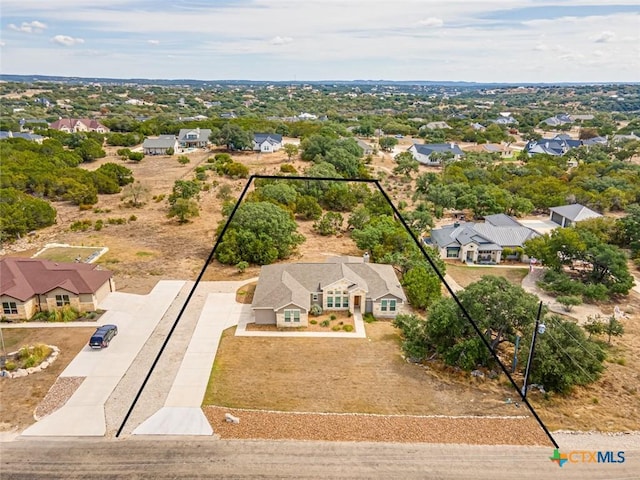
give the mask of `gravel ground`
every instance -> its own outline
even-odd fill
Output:
[[[36,408],[34,412],[34,419],[38,420],[54,412],[63,406],[80,386],[86,377],[58,377],[56,381],[51,387],[44,398]]]
[[[531,417],[450,417],[343,414],[292,413],[242,410],[206,405],[203,409],[215,433],[224,439],[320,440],[327,441],[368,441],[381,442],[473,444],[492,445],[528,445],[551,446],[550,442],[538,424]],[[225,421],[225,412],[240,418],[240,423],[236,424]]]

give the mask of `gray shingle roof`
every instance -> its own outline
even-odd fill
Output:
[[[468,222],[446,226],[431,231],[431,241],[441,248],[452,246],[461,246],[476,242],[484,250],[499,250],[503,247],[521,246],[523,242],[539,234],[511,219],[511,225],[505,218],[511,218],[505,215],[495,215],[487,217],[489,221],[485,223],[476,223]],[[492,221],[498,224],[491,223]]]
[[[572,204],[568,205],[550,208],[550,211],[558,214],[574,222],[588,219],[593,218],[601,217],[602,215],[580,204]]]
[[[270,133],[254,133],[254,141],[259,144],[262,144],[265,140],[272,144],[282,143],[282,135],[278,134]]]
[[[176,142],[176,137],[173,135],[162,135],[157,138],[147,138],[143,143],[143,148],[167,148],[174,147]]]
[[[430,155],[435,152],[450,152],[455,155],[464,155],[464,153],[457,144],[444,143],[446,144],[414,144],[417,152],[423,155]]]
[[[197,139],[188,139],[190,141],[207,141],[211,133],[211,129],[204,129],[197,128],[193,129],[181,129],[178,136],[179,141],[186,141],[187,139],[187,135],[193,133],[197,135]]]
[[[311,301],[309,296],[313,293],[319,293],[321,289],[339,281],[345,279],[367,291],[367,298],[376,299],[388,294],[392,294],[404,301],[406,298],[396,275],[391,265],[367,263],[302,263],[267,265],[261,268],[260,276],[253,299],[252,308],[267,308],[277,310],[292,303],[308,311]]]

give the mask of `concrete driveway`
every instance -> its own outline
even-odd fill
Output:
[[[194,332],[175,379],[163,407],[132,431],[134,435],[212,435],[213,431],[201,408],[209,378],[222,333],[227,328],[246,322],[251,315],[251,306],[247,304],[239,304],[235,302],[235,292],[244,282],[215,282],[216,292],[209,293],[201,312]]]
[[[25,430],[22,436],[104,436],[106,431],[104,407],[105,403],[162,317],[184,285],[185,281],[160,281],[149,295],[136,295],[118,292],[110,294],[99,307],[107,311],[100,320],[100,324],[114,324],[118,326],[118,334],[106,349],[94,350],[87,345],[63,371],[60,377],[83,377],[84,381],[63,407]]]

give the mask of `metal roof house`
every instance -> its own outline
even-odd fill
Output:
[[[282,146],[282,135],[278,134],[270,133],[255,133],[253,139],[253,150],[258,151],[262,153],[272,153],[278,151]]]
[[[406,299],[397,277],[391,265],[370,263],[360,260],[338,257],[337,261],[324,263],[300,263],[267,265],[262,267],[253,300],[252,307],[256,324],[273,325],[280,327],[294,327],[307,326],[309,313],[312,306],[317,304],[324,311],[344,311],[365,313],[369,312],[378,317],[395,318]]]
[[[445,143],[443,144],[413,144],[408,150],[419,163],[431,166],[437,166],[441,164],[440,158],[431,158],[432,153],[450,153],[456,161],[460,159],[464,154],[464,153],[456,143]]]
[[[210,144],[209,137],[211,134],[211,129],[204,129],[196,128],[194,129],[181,129],[178,136],[178,140],[180,147],[185,148],[201,148],[205,147]]]
[[[503,249],[514,249],[522,247],[525,241],[538,235],[535,231],[522,225],[514,219],[504,214],[485,216],[485,223],[459,222],[431,231],[431,237],[424,242],[438,248],[441,257],[447,259],[455,259],[469,263],[499,264],[503,258]],[[527,260],[511,252],[511,258],[519,258],[523,261]]]
[[[550,208],[550,220],[562,227],[568,227],[580,221],[595,218],[601,217],[602,215],[580,204],[572,204],[563,206],[555,207]]]
[[[17,258],[9,257],[0,260],[0,300],[2,304],[2,315],[11,320],[28,319],[39,311],[52,310],[69,305],[80,311],[94,311],[108,293],[115,290],[111,272],[98,269],[97,265],[82,263],[69,263],[55,262],[34,258]]]
[[[178,141],[174,135],[161,135],[157,138],[147,138],[143,143],[143,153],[146,155],[167,155],[167,153],[171,148],[175,153],[178,148]]]

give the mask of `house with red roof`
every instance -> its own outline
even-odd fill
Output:
[[[103,125],[98,121],[94,119],[82,118],[60,118],[60,119],[50,124],[49,128],[69,133],[86,132],[90,131],[92,132],[105,133],[109,132],[109,128]]]
[[[97,265],[82,263],[65,263],[33,258],[8,257],[0,260],[0,300],[2,307],[2,316],[9,320],[29,320],[36,312],[53,310],[69,305],[81,312],[96,310],[100,302],[111,292],[116,291],[112,272],[100,269]]]

